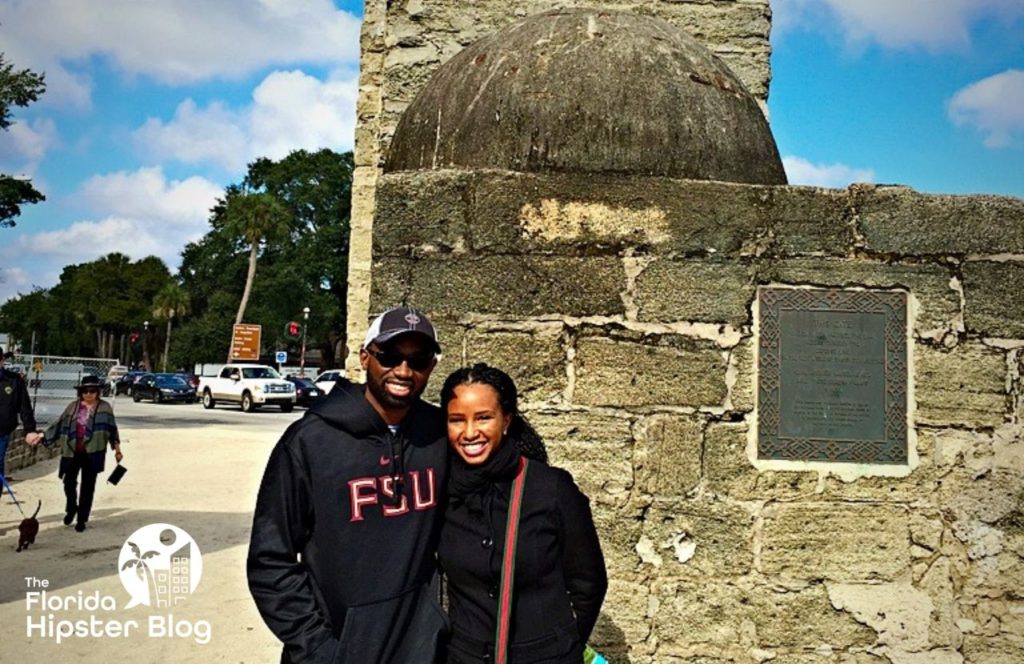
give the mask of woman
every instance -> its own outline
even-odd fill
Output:
[[[452,636],[447,657],[448,664],[465,664],[494,661],[494,647],[506,523],[513,482],[519,472],[521,455],[529,459],[519,522],[511,605],[508,662],[514,664],[532,662],[580,664],[586,642],[594,627],[608,583],[600,546],[587,499],[576,486],[569,472],[548,466],[543,442],[517,409],[517,392],[511,377],[495,368],[479,364],[453,372],[444,384],[440,398],[447,417],[447,435],[453,454],[447,507],[438,552],[440,564],[447,577]]]
[[[62,415],[48,427],[44,435],[45,445],[50,445],[60,442],[62,455],[58,476],[63,478],[66,501],[64,524],[69,525],[77,516],[76,531],[83,532],[90,517],[97,475],[103,472],[107,445],[115,449],[115,458],[118,463],[123,459],[115,417],[111,405],[100,397],[101,383],[98,377],[86,374],[76,388],[79,397],[67,406]],[[79,472],[82,478],[80,494],[76,495],[76,487]]]

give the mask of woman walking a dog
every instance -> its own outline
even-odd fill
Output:
[[[84,532],[91,512],[97,476],[104,471],[106,452],[108,445],[115,451],[115,458],[118,463],[123,459],[117,425],[111,405],[100,397],[101,383],[97,376],[86,375],[76,387],[78,398],[67,406],[61,416],[48,427],[44,435],[44,444],[48,446],[58,442],[61,447],[61,458],[58,475],[63,479],[66,502],[64,524],[69,525],[77,518],[75,531]],[[77,489],[79,473],[81,476],[81,490]]]

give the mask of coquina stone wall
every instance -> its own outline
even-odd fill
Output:
[[[612,581],[594,641],[616,662],[741,662],[878,664],[1006,664],[1024,662],[1024,385],[1024,201],[1015,198],[924,195],[903,187],[854,186],[847,190],[742,185],[624,176],[533,175],[498,171],[437,171],[383,175],[377,182],[370,312],[404,301],[427,310],[439,326],[445,353],[431,384],[432,397],[450,369],[483,360],[509,370],[522,389],[529,418],[547,439],[554,463],[571,471],[592,502]],[[886,478],[866,466],[835,464],[817,469],[768,470],[755,459],[756,371],[753,302],[758,284],[905,290],[911,303],[911,463]]]
[[[357,110],[351,226],[348,316],[349,370],[359,374],[356,352],[365,332],[371,263],[371,234],[376,213],[375,192],[385,153],[401,115],[435,69],[469,44],[521,18],[554,8],[597,7],[659,17],[688,31],[723,59],[764,108],[770,80],[770,10],[768,0],[551,0],[365,0],[361,40],[360,85]]]

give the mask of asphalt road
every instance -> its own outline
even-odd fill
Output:
[[[305,413],[305,408],[297,407],[290,413],[282,413],[277,406],[262,407],[251,413],[244,413],[237,404],[220,402],[214,409],[207,410],[200,404],[157,404],[147,401],[136,403],[128,396],[123,395],[105,399],[113,405],[120,428],[136,429],[163,428],[167,427],[194,428],[212,425],[239,426],[263,430],[269,427],[278,427],[282,430]],[[36,403],[35,413],[40,426],[53,421],[70,401],[66,399],[39,398]]]

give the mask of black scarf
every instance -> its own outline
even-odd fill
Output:
[[[455,452],[449,480],[449,495],[453,501],[466,502],[472,507],[479,506],[484,496],[493,494],[497,484],[511,481],[517,474],[520,455],[513,440],[506,438],[503,443],[482,465],[469,465]]]

